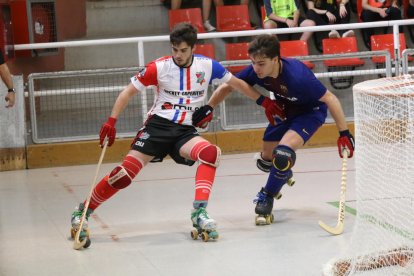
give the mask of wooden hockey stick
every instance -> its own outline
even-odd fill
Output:
[[[333,227],[329,226],[323,222],[324,221],[319,220],[319,225],[326,231],[334,235],[338,235],[342,233],[343,231],[344,226],[345,210],[346,206],[345,202],[346,198],[346,184],[347,168],[347,164],[348,152],[346,148],[342,151],[343,158],[342,159],[342,172],[341,183],[340,190],[341,188],[340,195],[337,226]]]
[[[83,249],[88,239],[88,237],[84,238],[81,242],[80,239],[80,235],[86,216],[90,201],[97,179],[100,167],[102,163],[106,150],[108,144],[108,140],[107,139],[104,143],[100,157],[98,163],[95,174],[94,179],[92,183],[90,192],[85,203],[82,215],[78,229],[78,231],[76,231],[76,233],[74,241],[73,248],[77,250]]]

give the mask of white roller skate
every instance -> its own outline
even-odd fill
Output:
[[[71,226],[72,224],[71,232],[71,238],[74,239],[78,230],[79,230],[79,227],[83,213],[84,208],[84,204],[80,203],[79,205],[72,214],[71,219]],[[89,238],[89,234],[90,234],[88,227],[88,220],[93,210],[89,208],[88,209],[86,213],[85,221],[83,223],[80,235],[80,241],[82,241],[86,238],[87,240],[84,246],[84,248],[88,248],[90,246],[91,242]]]
[[[216,240],[219,236],[218,232],[216,230],[217,224],[215,220],[209,217],[209,216],[204,207],[201,207],[197,209],[193,209],[192,213],[191,214],[191,219],[195,228],[191,233],[191,237],[195,240],[199,237],[204,241],[206,242],[210,239]]]

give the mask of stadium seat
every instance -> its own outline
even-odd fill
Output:
[[[215,59],[215,50],[214,45],[209,43],[210,44],[196,44],[196,47],[194,53],[196,54],[200,54],[202,55],[210,58]]]
[[[392,60],[394,60],[395,56],[394,55],[394,41],[393,34],[383,34],[379,35],[372,35],[371,38],[371,50],[374,51],[383,50],[387,50],[390,52]],[[403,33],[399,33],[400,52],[401,52],[406,49],[406,42],[405,37]],[[377,56],[379,57],[374,57],[373,56],[372,61],[377,64],[385,63],[385,57],[381,56]],[[413,60],[413,59],[409,57],[409,60]]]
[[[187,22],[194,26],[197,29],[198,33],[202,33],[206,32],[202,21],[201,9],[199,8],[190,8],[186,9],[181,9],[169,10],[169,22],[170,32],[174,26],[178,23],[185,22]]]
[[[344,38],[331,38],[322,40],[323,48],[323,54],[336,54],[351,53],[358,52],[356,37],[348,37]],[[325,60],[324,62],[325,66],[329,67],[338,66],[360,66],[364,65],[364,61],[359,58],[343,58],[345,59]]]
[[[308,46],[306,41],[298,40],[295,40],[291,41],[281,41],[280,44],[280,53],[281,57],[287,57],[304,56],[308,56],[309,54]],[[303,61],[303,62],[309,69],[313,69],[314,68],[314,64],[308,61]]]
[[[345,38],[335,38],[323,39],[322,43],[323,45],[323,54],[334,54],[353,53],[358,52],[357,41],[355,37],[347,37]],[[349,70],[353,70],[357,67],[362,66],[366,63],[359,58],[342,58],[344,59],[323,60],[324,65],[328,67],[328,71],[331,72]],[[340,89],[344,89],[348,88],[352,85],[353,81],[353,76],[348,77],[333,77],[329,78],[331,84],[333,88]]]
[[[246,42],[244,43],[231,43],[225,44],[225,51],[226,49],[225,59],[226,61],[241,60],[245,60],[249,59],[248,50],[248,45],[250,45]],[[237,65],[235,66],[228,66],[227,69],[234,74],[238,73],[246,67],[246,65]]]
[[[249,13],[247,5],[223,5],[216,7],[216,17],[217,31],[223,32],[228,31],[233,31],[252,30],[253,28],[251,27]]]

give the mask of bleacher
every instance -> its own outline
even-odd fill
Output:
[[[31,121],[27,123],[30,133],[28,142],[37,144],[89,140],[96,138],[100,122],[105,119],[121,87],[127,84],[130,76],[141,66],[150,61],[161,56],[170,54],[168,35],[170,28],[169,10],[157,0],[149,1],[146,7],[142,7],[143,3],[131,0],[109,1],[87,1],[87,35],[73,47],[68,41],[64,49],[65,71],[57,72],[32,74],[27,87],[27,106]],[[300,33],[292,33],[283,37],[280,33],[282,57],[298,57],[308,65],[327,88],[337,95],[343,106],[348,121],[353,121],[352,85],[368,79],[374,79],[387,73],[386,68],[377,65],[371,53],[365,54],[366,49],[361,38],[359,30],[355,30],[356,36],[351,44],[357,48],[332,52],[320,53],[311,39],[305,44],[296,42]],[[260,109],[249,100],[234,92],[215,113],[217,117],[206,132],[216,132],[233,129],[250,130],[266,126],[266,119]],[[200,33],[200,40],[195,52],[215,58],[230,67],[247,65],[237,63],[239,59],[246,60],[246,51],[238,51],[239,56],[233,57],[229,54],[237,54],[236,50],[228,50],[232,44],[245,45],[254,35],[265,32],[260,30],[241,31],[223,32],[219,30],[214,33]],[[141,95],[135,99],[130,108],[120,119],[118,137],[128,138],[134,135],[138,121],[144,120],[147,108],[151,106],[153,93],[149,89],[148,93]],[[101,27],[115,20],[121,21],[115,26],[111,25],[106,28]],[[154,27],[144,23],[139,18],[147,18]],[[119,31],[122,24],[127,24],[125,33]],[[412,40],[406,39],[408,49],[412,48]],[[315,32],[322,29],[327,33],[330,27],[324,28],[315,28]],[[288,31],[273,29],[266,32],[284,32]],[[350,59],[359,62],[352,64],[345,64]],[[98,34],[99,26],[104,30],[102,35]],[[353,22],[356,23],[356,15],[352,14]],[[122,8],[113,8],[121,2]],[[289,36],[293,38],[290,42],[284,38]],[[211,22],[217,27],[217,19]],[[100,40],[102,37],[112,41]],[[116,73],[113,68],[120,68]],[[118,40],[114,37],[125,37]],[[130,37],[129,43],[124,41]],[[333,122],[330,117],[327,122]],[[216,12],[210,16],[217,16]]]

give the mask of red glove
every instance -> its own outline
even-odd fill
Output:
[[[271,125],[275,126],[276,125],[275,121],[275,117],[281,119],[281,120],[285,120],[286,118],[284,110],[274,101],[273,101],[268,97],[261,95],[256,101],[257,104],[262,106],[265,110],[265,114],[267,118]]]
[[[354,138],[350,132],[348,131],[350,130],[339,131],[340,136],[337,141],[338,151],[341,158],[343,158],[342,152],[345,147],[348,151],[348,156],[350,159],[353,155],[353,154],[355,147],[355,142]]]
[[[100,136],[100,144],[102,148],[104,141],[107,136],[108,139],[108,147],[110,147],[114,142],[116,135],[116,131],[115,126],[117,119],[112,117],[109,117],[106,123],[103,124],[101,128],[99,136]]]
[[[212,107],[208,105],[205,105],[199,108],[200,109],[195,110],[192,116],[192,124],[196,127],[202,128],[206,128],[207,127],[209,122],[212,120],[213,116],[213,109]]]

